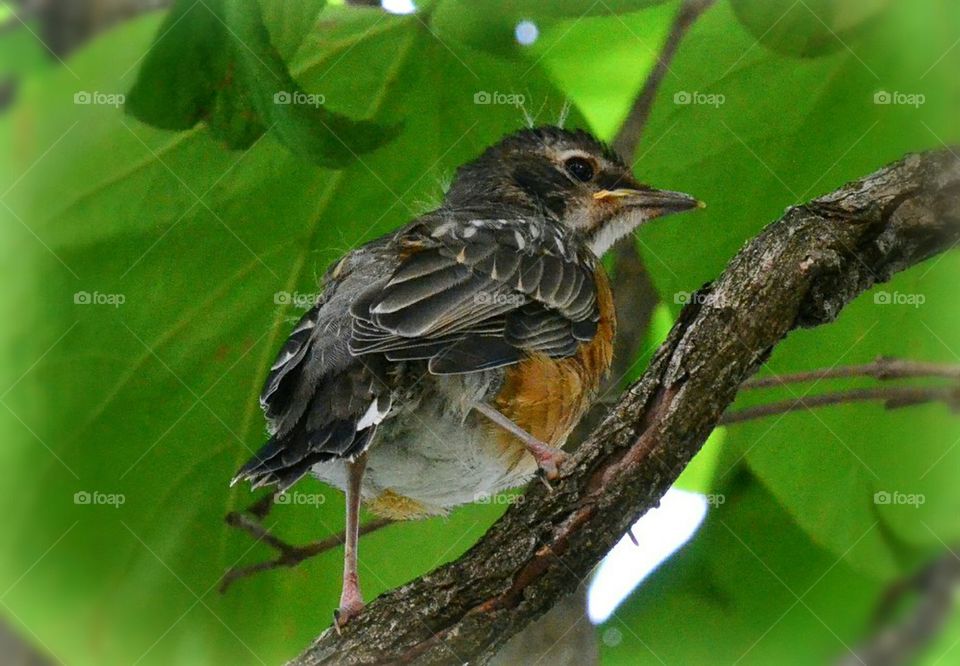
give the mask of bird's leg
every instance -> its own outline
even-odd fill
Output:
[[[348,476],[346,492],[346,522],[342,592],[339,607],[334,613],[334,624],[338,631],[362,610],[364,605],[360,588],[357,564],[357,549],[359,534],[359,516],[361,500],[361,483],[366,463],[366,453],[359,455],[354,461],[348,463]]]
[[[485,403],[477,401],[471,403],[471,407],[482,414],[495,424],[517,437],[524,445],[530,454],[534,457],[543,476],[549,480],[555,480],[559,475],[559,467],[567,457],[563,451],[538,439],[526,431],[493,407]]]

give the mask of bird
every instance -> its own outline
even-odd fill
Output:
[[[335,260],[323,276],[315,303],[296,323],[270,369],[260,397],[269,439],[232,479],[284,492],[308,473],[346,493],[346,523],[342,593],[333,621],[338,631],[364,608],[356,559],[361,503],[378,516],[401,520],[447,514],[450,509],[523,484],[538,475],[548,484],[558,480],[565,457],[561,446],[594,399],[611,365],[616,322],[610,281],[599,259],[615,242],[654,218],[703,206],[694,196],[641,184],[617,152],[586,131],[540,125],[511,133],[456,170],[439,207]]]

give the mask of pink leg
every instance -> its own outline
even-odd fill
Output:
[[[484,403],[476,402],[471,406],[494,423],[517,437],[524,445],[528,451],[535,459],[542,474],[549,480],[555,480],[559,475],[559,467],[568,456],[561,450],[551,446],[532,436],[490,405]]]
[[[366,462],[366,454],[361,454],[354,462],[348,463],[348,482],[346,492],[346,519],[343,584],[339,607],[335,612],[335,627],[339,630],[362,610],[364,605],[360,588],[357,564],[357,548],[359,533],[359,515],[361,499],[361,484]]]

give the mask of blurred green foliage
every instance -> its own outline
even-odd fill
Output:
[[[212,135],[234,148],[247,149],[268,130],[291,151],[320,166],[341,167],[392,137],[398,128],[385,129],[371,122],[355,121],[324,108],[324,95],[305,93],[290,74],[263,21],[258,0],[210,0],[204,3],[181,0],[175,2],[145,57],[125,108],[140,120],[163,129],[187,130],[204,120]],[[299,22],[276,23],[277,44],[289,44],[302,37],[304,15]],[[315,17],[323,3],[309,3]]]
[[[150,63],[192,54],[181,42],[159,40],[171,20],[156,14],[127,23],[86,47],[63,67],[33,66],[23,76],[17,104],[0,118],[0,146],[9,159],[0,164],[0,262],[4,385],[0,387],[0,463],[9,479],[0,488],[7,523],[0,533],[0,611],[64,662],[75,664],[274,663],[297,653],[329,620],[340,585],[340,552],[240,582],[223,597],[214,589],[227,567],[271,556],[269,549],[226,527],[222,517],[255,499],[226,481],[264,438],[256,394],[283,336],[329,260],[435,205],[454,168],[532,116],[553,123],[571,101],[570,123],[611,139],[662,47],[678,3],[555,4],[437,1],[411,16],[315,3],[264,2],[262,20],[277,60],[237,62],[241,90],[223,121],[246,121],[242,151],[225,125],[200,123],[215,78],[202,67],[182,69],[179,89],[163,93],[164,80]],[[713,439],[685,484],[727,498],[690,545],[661,567],[600,630],[608,663],[807,663],[833,660],[869,634],[872,610],[886,588],[960,540],[960,423],[939,405],[891,412],[859,404],[738,426]],[[667,73],[636,157],[636,171],[646,182],[696,194],[710,205],[701,215],[659,221],[638,233],[638,244],[664,303],[644,350],[661,335],[687,294],[717,275],[743,242],[792,206],[910,152],[958,142],[960,7],[946,0],[791,3],[730,0],[717,2],[692,29]],[[859,299],[830,328],[793,334],[770,358],[764,374],[865,362],[880,354],[957,363],[960,341],[954,286],[960,273],[957,256],[929,261]],[[450,517],[390,527],[361,541],[361,563],[367,596],[379,594],[463,553],[503,509],[480,504],[456,510]],[[265,107],[268,69],[325,102],[313,111],[356,128],[397,128],[397,135],[343,133],[347,146],[305,141],[314,120]],[[291,542],[303,543],[342,529],[342,497],[308,480],[297,489],[322,500],[275,507],[267,523]],[[132,90],[129,101],[142,119],[180,113],[183,131],[160,130],[100,101]],[[515,44],[512,27],[519,18],[535,21],[541,34],[529,48]],[[874,503],[877,491],[923,494],[920,507]],[[947,640],[929,648],[928,662],[960,663],[960,652]],[[924,295],[922,307],[874,302],[876,292]],[[75,493],[123,494],[122,506],[75,503]],[[202,46],[246,52],[221,31]],[[763,399],[796,397],[810,386],[766,392]],[[198,27],[187,14],[178,26],[188,33]]]

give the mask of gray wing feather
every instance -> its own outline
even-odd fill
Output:
[[[382,357],[358,358],[349,352],[349,342],[352,326],[349,306],[363,290],[394,272],[377,245],[371,245],[348,256],[346,274],[325,278],[325,288],[319,303],[302,317],[281,349],[267,379],[260,399],[267,418],[270,439],[239,471],[234,480],[247,479],[253,486],[276,485],[282,490],[296,482],[315,464],[337,458],[353,458],[369,446],[380,422],[393,413],[393,395],[385,379],[387,359]]]
[[[577,246],[556,235],[561,231],[535,221],[519,225],[501,220],[447,220],[407,241],[413,249],[389,279],[367,289],[353,305],[350,351],[357,356],[385,351],[391,360],[430,359],[428,369],[437,374],[460,373],[512,364],[534,352],[559,357],[573,355],[580,341],[592,338],[599,316],[593,277],[594,261],[583,255],[561,254],[562,249]],[[525,324],[530,331],[518,329]]]

